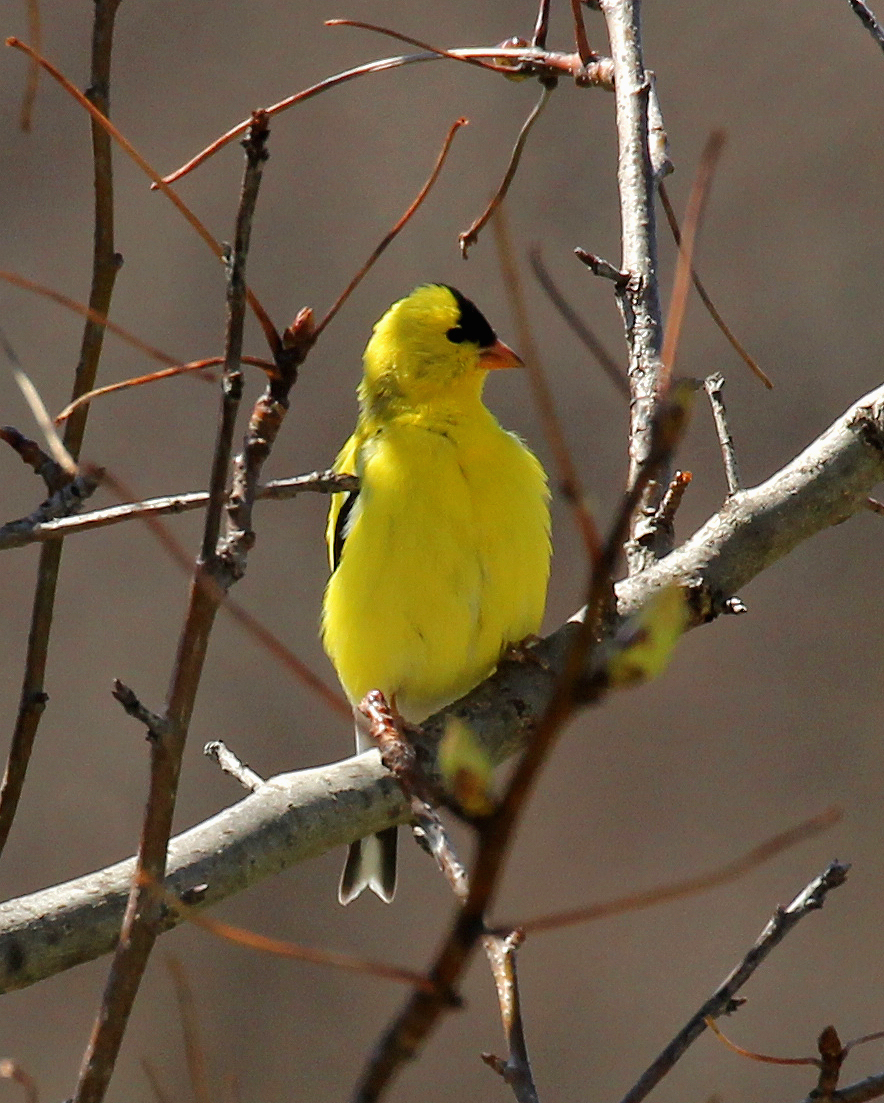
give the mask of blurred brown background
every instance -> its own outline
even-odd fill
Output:
[[[881,519],[868,514],[814,539],[741,594],[751,613],[690,634],[662,682],[613,699],[571,727],[543,781],[511,859],[497,915],[512,918],[613,896],[708,868],[835,801],[845,809],[844,823],[730,888],[656,910],[529,940],[521,956],[528,1038],[542,1098],[617,1099],[750,945],[768,918],[835,855],[856,863],[847,886],[790,937],[745,990],[751,1001],[728,1026],[741,1044],[773,1054],[806,1055],[829,1021],[847,1038],[884,1027],[882,655]],[[695,300],[691,305],[679,368],[698,377],[720,368],[746,483],[760,482],[881,379],[884,59],[843,0],[672,3],[646,8],[646,60],[655,71],[677,171],[669,190],[683,207],[696,157],[712,126],[729,134],[697,261],[723,314],[777,383],[768,394],[738,362]],[[327,466],[352,425],[361,351],[375,318],[418,281],[445,280],[474,297],[506,340],[515,337],[490,232],[463,263],[455,239],[487,202],[537,90],[447,62],[363,78],[275,119],[249,265],[249,280],[280,326],[306,303],[323,312],[422,184],[448,125],[461,113],[470,117],[434,195],[356,293],[306,364],[268,478]],[[182,617],[186,582],[142,526],[130,523],[67,541],[47,683],[50,695],[19,817],[0,871],[3,898],[40,888],[130,855],[137,840],[147,778],[143,733],[109,697],[115,675],[160,707]],[[336,15],[380,21],[443,45],[491,44],[533,28],[533,3],[389,3],[129,3],[119,9],[112,111],[119,126],[158,167],[168,171],[246,114],[340,69],[400,51],[395,43],[321,22]],[[180,954],[196,988],[213,1073],[238,1078],[244,1100],[346,1099],[365,1053],[404,995],[394,985],[263,957],[183,930],[161,939],[139,1001],[109,1098],[150,1100],[140,1058],[154,1062],[174,1098],[187,1098],[181,1036],[165,956]],[[562,84],[532,136],[510,199],[510,221],[522,252],[536,241],[563,287],[619,355],[623,337],[609,286],[591,277],[570,255],[576,245],[619,260],[612,95]],[[42,84],[33,135],[16,130],[23,59],[9,50],[2,58],[2,265],[83,300],[88,292],[91,251],[91,166],[86,118],[53,86]],[[337,758],[350,749],[351,732],[220,615],[187,751],[177,826],[183,829],[241,796],[200,753],[208,738],[223,738],[264,775]],[[225,300],[221,267],[125,157],[117,156],[118,248],[124,256],[112,317],[183,360],[221,352]],[[400,895],[390,909],[367,899],[345,911],[334,900],[341,853],[293,870],[218,909],[221,916],[278,936],[423,967],[452,908],[447,888],[414,846],[405,845]],[[216,413],[214,391],[186,378],[102,400],[92,410],[85,452],[146,495],[205,487]],[[334,678],[316,638],[325,569],[322,498],[258,506],[258,543],[236,596],[328,679]],[[532,282],[531,315],[576,459],[604,519],[623,480],[625,408]],[[0,1001],[0,1054],[19,1058],[51,1101],[69,1095],[107,971],[105,959]],[[507,1099],[477,1053],[503,1047],[488,969],[477,962],[466,985],[467,1010],[451,1017],[393,1091],[394,1100]],[[0,324],[53,412],[67,401],[82,323],[64,310],[7,287],[0,288]],[[813,1085],[812,1070],[766,1067],[739,1058],[705,1036],[657,1091],[657,1100],[801,1099]],[[3,555],[0,704],[7,732],[15,716],[37,551],[34,547]],[[696,476],[679,518],[682,538],[720,504],[725,485],[707,411],[700,403],[681,462]],[[232,147],[180,186],[183,195],[219,237],[230,237],[240,178],[240,150]],[[91,5],[45,5],[45,50],[79,85],[87,82]],[[583,577],[573,525],[557,501],[550,629],[575,609]],[[525,379],[509,377],[488,387],[493,409],[549,459]],[[1,454],[4,520],[30,512],[41,494],[37,481],[10,451]],[[146,358],[108,337],[101,378],[104,382],[150,370]],[[0,421],[31,430],[30,418],[10,377],[0,371]],[[851,1055],[845,1082],[884,1067],[880,1042]],[[568,4],[557,2],[551,45],[570,49]],[[174,532],[195,550],[199,516],[173,519]],[[25,36],[24,11],[8,4],[1,30]],[[591,42],[605,52],[602,17],[586,13]],[[673,251],[667,242],[660,267],[668,288]],[[16,1086],[0,1082],[0,1100],[20,1098]],[[247,351],[264,352],[253,324]]]

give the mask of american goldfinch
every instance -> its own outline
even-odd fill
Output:
[[[357,751],[373,746],[356,707],[368,691],[379,688],[404,719],[415,724],[460,697],[492,673],[506,649],[538,631],[544,610],[550,555],[548,492],[544,468],[518,437],[502,428],[481,400],[487,370],[521,366],[521,360],[496,335],[476,306],[453,287],[427,284],[391,306],[376,325],[365,352],[356,429],[337,457],[334,470],[358,475],[359,491],[333,496],[326,530],[332,573],[324,595],[322,633],[324,645],[355,711]],[[368,888],[389,903],[396,887],[396,826],[351,845],[338,892],[344,905]]]

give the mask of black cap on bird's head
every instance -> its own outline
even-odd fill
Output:
[[[417,391],[448,389],[458,379],[477,377],[477,384],[481,390],[481,377],[486,370],[522,366],[520,358],[498,338],[488,321],[475,304],[455,288],[442,284],[428,284],[417,287],[406,297],[393,304],[376,324],[365,354],[364,386],[371,390],[379,388],[391,396],[396,392],[410,392],[418,399]]]

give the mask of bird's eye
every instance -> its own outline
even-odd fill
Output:
[[[461,343],[465,340],[466,336],[462,327],[456,326],[449,329],[446,334],[447,338],[453,343]]]

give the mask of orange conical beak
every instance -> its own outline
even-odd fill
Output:
[[[493,345],[482,350],[479,356],[480,365],[487,370],[508,368],[523,367],[524,363],[521,359],[512,349],[498,338]]]

